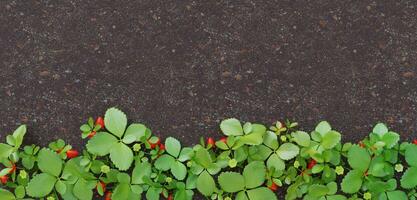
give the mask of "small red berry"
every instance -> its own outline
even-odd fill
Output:
[[[97,187],[98,189],[98,186],[101,186],[103,192],[106,192],[106,184],[104,182],[100,181],[99,181],[96,186],[96,190],[98,191]]]
[[[13,165],[12,166],[8,173],[11,174],[16,171],[16,167],[15,163],[11,162],[9,162]]]
[[[360,140],[359,145],[361,148],[365,148],[365,144],[361,141]]]
[[[112,192],[111,191],[107,191],[105,195],[105,200],[111,200]]]
[[[161,143],[160,145],[159,143],[159,149],[160,151],[164,151],[165,149],[165,145]]]
[[[0,181],[2,184],[6,184],[8,181],[8,176],[4,175],[6,176],[2,176],[0,177]]]
[[[222,137],[220,140],[220,141],[225,143],[226,145],[227,141],[227,138],[226,137]]]
[[[170,193],[167,199],[168,200],[174,200],[172,193],[171,195]]]
[[[277,191],[279,187],[278,185],[273,182],[272,183],[268,188],[273,191]]]
[[[158,137],[158,140],[154,143],[153,143],[148,140],[149,145],[150,143],[150,148],[153,149],[155,149],[157,145],[158,146],[160,144],[160,140]]]
[[[412,143],[416,145],[417,145],[417,139],[414,139]]]
[[[312,161],[311,159],[307,166],[308,169],[312,169],[317,163],[316,160],[312,159]]]
[[[71,159],[77,157],[79,154],[79,152],[75,150],[71,149],[70,151],[69,149],[66,153],[68,159]]]
[[[96,131],[93,131],[91,132],[86,136],[91,139],[95,134],[96,136]]]
[[[104,129],[105,125],[104,126],[104,121],[102,117],[98,117],[96,120],[95,124],[98,125],[102,126],[101,127],[101,129]]]
[[[211,137],[210,136],[207,140],[207,146],[214,146],[215,144],[215,142],[213,138]]]

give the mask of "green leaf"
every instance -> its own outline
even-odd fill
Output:
[[[263,143],[267,146],[274,150],[278,148],[279,144],[277,139],[277,135],[273,132],[269,131],[268,130],[264,136],[264,138]]]
[[[409,189],[413,188],[417,186],[417,167],[415,166],[408,168],[404,174],[403,175],[400,181],[401,185],[401,187],[408,189]]]
[[[236,136],[241,135],[243,135],[243,129],[241,124],[240,121],[234,118],[229,118],[231,119],[226,119],[221,122],[220,127],[220,128],[224,134],[228,136],[232,135]]]
[[[242,191],[240,192],[236,195],[235,200],[248,200],[248,198],[245,192],[246,191]]]
[[[266,170],[264,163],[260,161],[254,161],[246,165],[246,166],[243,171],[243,175],[245,179],[246,188],[254,188],[259,186],[263,184],[265,180]]]
[[[107,110],[105,116],[104,121],[106,129],[118,137],[121,138],[126,128],[127,122],[127,118],[125,114],[121,111],[118,109],[113,107]]]
[[[315,131],[321,134],[322,135],[323,135],[328,132],[331,131],[331,127],[329,123],[327,121],[323,121],[321,122],[316,126]]]
[[[27,194],[32,197],[43,197],[47,195],[53,190],[55,183],[57,179],[53,176],[47,173],[40,173],[42,174],[35,175],[30,181],[27,186],[26,191],[27,189]]]
[[[276,170],[280,170],[281,171],[285,169],[285,164],[283,160],[279,158],[279,156],[278,155],[274,153],[275,154],[273,154],[269,157],[267,161],[267,165],[268,169],[271,169],[272,167]]]
[[[8,158],[13,151],[13,147],[9,145],[2,143],[0,143],[0,160],[3,159]]]
[[[99,132],[93,137],[89,140],[86,146],[88,151],[93,154],[101,156],[104,156],[110,153],[110,151],[114,144],[115,144],[118,142],[116,137],[106,132]]]
[[[15,192],[16,197],[20,199],[24,198],[26,194],[25,189],[23,185],[20,185],[16,187],[14,192]],[[2,199],[1,197],[0,199]]]
[[[160,170],[165,171],[169,170],[173,164],[174,164],[175,160],[172,156],[165,154],[161,156],[155,161],[155,167]]]
[[[185,165],[182,163],[178,161],[176,161],[172,164],[171,168],[171,172],[177,180],[182,180],[186,177],[187,173],[187,169]]]
[[[326,149],[330,149],[334,147],[340,142],[341,138],[341,134],[335,131],[330,131],[322,135],[321,145]]]
[[[354,169],[355,170],[351,170],[343,179],[341,185],[342,191],[346,193],[354,193],[358,192],[362,185],[362,183],[363,171],[358,170]]]
[[[411,145],[407,146],[407,147],[405,151],[405,159],[408,164],[412,166],[416,166],[417,168],[417,145]]]
[[[254,132],[243,136],[239,138],[237,142],[239,145],[240,147],[240,144],[253,145],[257,145],[262,144],[263,140],[264,140],[263,137],[265,133],[265,131],[263,132]],[[255,126],[254,124],[253,126]]]
[[[43,172],[48,173],[57,177],[60,175],[62,169],[62,165],[63,163],[59,155],[51,150],[46,148],[44,148],[40,150],[38,156],[38,165],[39,169]]]
[[[152,167],[150,163],[148,162],[143,162],[138,164],[137,164],[133,170],[132,175],[132,184],[142,184],[144,183],[143,178],[146,177],[150,177],[150,176],[152,172]]]
[[[291,133],[291,137],[292,136],[294,141],[299,145],[305,147],[311,146],[310,145],[310,138],[309,134],[303,131],[298,131]]]
[[[113,163],[118,169],[123,171],[129,169],[132,163],[133,159],[133,153],[131,149],[126,145],[122,143],[116,143],[118,144],[114,144],[110,151],[110,158]]]
[[[134,137],[135,139],[135,141],[141,141],[139,140],[143,137],[145,137],[146,130],[146,126],[142,124],[138,124],[137,123],[129,125],[125,133],[124,137]]]
[[[244,189],[245,185],[245,181],[244,177],[240,174],[235,172],[224,172],[219,175],[218,180],[219,184],[224,191],[232,193],[240,191]]]
[[[388,200],[408,200],[407,194],[405,192],[401,191],[400,191],[396,190],[398,191],[393,191],[387,192],[387,194]]]
[[[208,151],[204,148],[199,148],[196,152],[196,153],[194,158],[196,162],[205,168],[210,168],[208,167],[212,164],[212,160]]]
[[[91,200],[93,195],[92,189],[90,189],[87,183],[84,179],[79,179],[74,186],[73,191],[74,195],[79,199],[82,200]]]
[[[67,189],[67,188],[64,182],[60,180],[58,180],[55,185],[55,187],[56,191],[60,193],[61,194],[65,194]]]
[[[16,198],[13,193],[12,193],[7,190],[0,188],[0,199],[3,200],[15,200]]]
[[[329,191],[328,187],[324,185],[315,184],[311,185],[308,189],[308,194],[314,197],[319,197],[324,196],[329,193]]]
[[[356,169],[361,171],[364,172],[368,169],[371,159],[371,158],[369,154],[366,149],[362,148],[357,145],[353,145],[349,150],[348,155],[348,161],[350,165],[353,169]]]
[[[13,145],[17,148],[19,148],[21,145],[23,141],[24,136],[26,132],[26,125],[22,125],[20,126],[14,131],[13,136],[15,140],[15,145]]]
[[[213,178],[207,171],[203,171],[199,176],[197,179],[197,183],[196,183],[198,191],[205,196],[210,196],[216,189],[216,187],[215,182]]]
[[[378,123],[373,129],[373,133],[378,134],[376,135],[382,136],[389,131],[388,130],[388,129],[385,124],[381,123]]]
[[[180,142],[176,139],[172,137],[168,137],[165,141],[165,144],[166,150],[168,153],[176,158],[178,157],[181,150],[181,146]]]
[[[387,132],[387,133],[383,135],[382,140],[385,144],[387,148],[391,148],[395,146],[398,142],[400,138],[400,137],[397,133],[393,132]]]
[[[285,160],[289,160],[295,157],[299,154],[299,147],[291,143],[285,143],[281,145],[277,151],[277,153],[281,159]]]
[[[131,192],[130,187],[128,183],[121,183],[117,185],[111,197],[112,200],[127,200],[129,196],[130,190]]]
[[[277,200],[277,198],[275,194],[269,189],[265,187],[255,188],[257,189],[248,190],[247,193],[248,195],[250,200]]]

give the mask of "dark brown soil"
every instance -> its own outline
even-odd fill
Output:
[[[218,122],[224,118],[233,116],[248,121],[267,123],[287,118],[299,121],[303,129],[310,130],[318,121],[326,119],[344,135],[344,140],[357,141],[367,135],[372,125],[379,121],[386,122],[405,139],[415,138],[417,127],[417,0],[383,1],[356,1],[336,0],[240,1],[224,0],[184,1],[150,0],[130,1],[96,0],[43,1],[1,0],[0,8],[0,139],[22,123],[29,124],[28,143],[46,144],[54,139],[63,138],[80,150],[84,142],[80,139],[79,125],[90,116],[102,115],[108,107],[117,106],[126,112],[132,121],[145,123],[159,136],[173,135],[188,145],[196,143],[201,136],[219,137]]]

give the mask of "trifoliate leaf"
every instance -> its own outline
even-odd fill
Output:
[[[353,193],[357,192],[361,188],[362,184],[363,171],[358,170],[354,169],[355,170],[351,170],[343,179],[341,185],[342,191],[346,193]]]
[[[110,151],[110,158],[113,163],[118,169],[123,171],[129,169],[132,163],[133,159],[133,153],[131,149],[126,145],[122,143],[118,143],[113,145]]]
[[[111,108],[106,111],[104,121],[106,129],[110,131],[113,134],[120,138],[121,138],[125,131],[127,123],[127,118],[125,114],[123,112],[116,108]]]
[[[165,154],[161,156],[155,161],[155,168],[159,169],[160,170],[165,171],[169,170],[175,161],[175,160],[172,156]]]
[[[40,173],[42,174],[35,175],[30,181],[27,186],[26,191],[27,189],[27,194],[32,197],[39,197],[37,198],[43,197],[47,195],[53,190],[57,178],[47,173]]]
[[[246,165],[246,166],[243,171],[243,175],[245,179],[246,188],[253,188],[257,187],[261,185],[265,182],[266,168],[263,162],[259,161],[254,161]]]
[[[350,165],[353,169],[356,169],[361,171],[364,172],[368,169],[371,159],[371,158],[369,154],[366,149],[362,148],[357,145],[353,145],[349,150],[348,155],[348,161]]]
[[[245,181],[244,177],[240,174],[235,172],[224,172],[219,175],[218,180],[219,184],[224,191],[234,193],[232,192],[237,192],[243,190],[245,186]]]
[[[39,169],[43,172],[48,173],[52,175],[57,177],[60,175],[62,168],[63,163],[59,155],[51,150],[46,148],[44,148],[40,150],[38,156],[38,165]]]
[[[180,142],[176,139],[172,137],[168,137],[165,141],[165,144],[166,150],[168,153],[176,158],[178,157],[181,150],[181,146]]]
[[[277,153],[281,159],[285,160],[289,160],[295,157],[299,154],[299,147],[291,143],[285,143],[281,145],[277,151]]]
[[[216,189],[216,187],[215,182],[213,178],[207,171],[204,171],[198,176],[196,185],[199,192],[205,196],[210,196]]]
[[[226,119],[221,122],[220,127],[220,128],[224,134],[228,136],[232,135],[236,136],[241,135],[243,135],[243,129],[241,124],[240,121],[234,118],[229,118],[231,119]]]
[[[117,138],[110,134],[106,132],[99,132],[93,137],[89,140],[86,146],[88,151],[93,154],[101,156],[104,156],[110,153],[110,149],[114,146],[113,145],[117,143]]]

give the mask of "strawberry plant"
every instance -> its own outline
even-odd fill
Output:
[[[367,137],[355,144],[342,142],[342,134],[332,128],[328,122],[322,121],[310,132],[299,130],[298,123],[289,121],[275,123],[268,128],[262,124],[247,122],[243,123],[234,118],[225,119],[220,124],[220,130],[224,137],[215,139],[211,137],[201,139],[200,144],[185,148],[178,139],[171,137],[163,139],[153,135],[151,130],[141,123],[128,123],[126,115],[116,108],[109,108],[103,117],[90,118],[80,127],[81,137],[87,139],[86,150],[76,149],[62,140],[53,141],[45,148],[34,145],[22,145],[27,130],[25,125],[20,126],[11,134],[6,137],[6,143],[0,143],[0,200],[35,199],[87,200],[100,198],[110,200],[150,199],[189,200],[194,198],[197,191],[208,199],[229,200],[278,200],[277,193],[285,194],[285,200],[301,199],[308,200],[358,200],[362,199],[397,200],[417,200],[417,140],[399,143],[400,135],[392,131],[383,123],[376,124]]]

